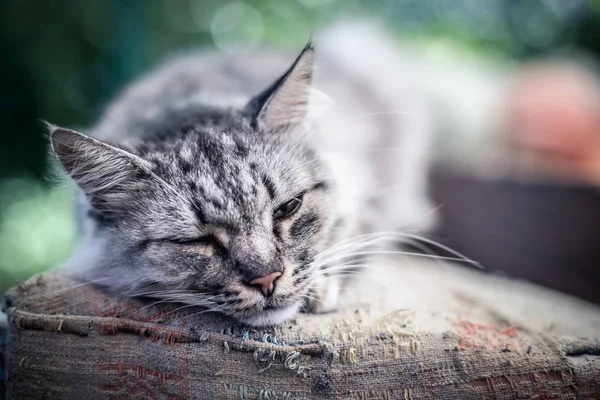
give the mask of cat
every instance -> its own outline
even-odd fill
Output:
[[[337,309],[344,272],[353,255],[352,237],[410,226],[422,229],[431,226],[425,189],[429,129],[409,69],[397,53],[395,45],[380,29],[339,25],[316,37],[317,50],[309,43],[294,60],[285,52],[267,50],[231,55],[213,53],[189,54],[175,58],[128,88],[106,111],[98,124],[85,133],[49,125],[52,151],[77,188],[82,238],[78,250],[65,266],[71,275],[126,296],[142,296],[204,307],[253,326],[275,325],[293,317],[301,307],[320,313]]]

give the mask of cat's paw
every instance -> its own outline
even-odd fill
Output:
[[[309,291],[305,301],[305,308],[307,312],[314,313],[322,313],[331,312],[337,310],[339,306],[341,294],[341,279],[338,277],[322,277],[324,278],[317,279]]]

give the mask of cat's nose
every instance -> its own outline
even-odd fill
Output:
[[[271,296],[274,290],[274,282],[283,274],[280,272],[273,272],[271,274],[255,278],[249,282],[249,284],[260,289],[264,296],[268,297]]]

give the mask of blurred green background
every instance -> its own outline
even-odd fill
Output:
[[[33,274],[57,265],[70,254],[76,239],[76,229],[73,218],[70,191],[51,169],[42,121],[83,129],[93,123],[109,100],[130,81],[174,52],[201,47],[216,47],[225,51],[269,45],[298,49],[316,29],[336,19],[349,17],[374,18],[383,21],[400,38],[417,41],[423,45],[444,42],[486,58],[506,60],[521,60],[568,47],[579,47],[600,56],[600,7],[597,1],[579,0],[259,0],[234,1],[212,0],[2,0],[0,4],[0,234],[0,292]]]

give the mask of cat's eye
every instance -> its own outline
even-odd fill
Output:
[[[201,245],[217,245],[218,243],[218,239],[213,235],[206,235],[201,237],[189,239],[182,239],[172,240],[170,241],[178,244]]]
[[[280,205],[274,212],[274,219],[280,219],[288,217],[295,213],[299,208],[302,203],[302,195],[299,195]]]

